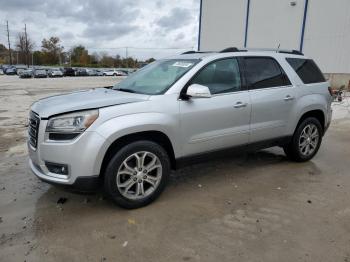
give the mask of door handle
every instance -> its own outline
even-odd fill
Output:
[[[248,106],[247,105],[247,103],[237,102],[234,106],[234,108],[240,108]]]
[[[289,95],[287,95],[284,99],[285,101],[289,101],[294,99],[294,97]]]

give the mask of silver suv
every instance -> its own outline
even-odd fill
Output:
[[[99,183],[103,183],[105,192],[119,205],[126,208],[137,208],[148,204],[158,197],[163,190],[169,177],[170,170],[175,168],[185,160],[193,159],[197,156],[234,148],[251,148],[258,149],[281,145],[289,159],[300,162],[310,160],[318,151],[324,134],[331,122],[331,90],[323,75],[314,62],[297,51],[257,51],[229,48],[219,52],[211,52],[205,53],[189,52],[167,59],[158,60],[141,69],[113,87],[95,89],[50,97],[40,100],[32,105],[30,115],[28,147],[29,147],[30,167],[36,176],[47,182],[87,189]]]

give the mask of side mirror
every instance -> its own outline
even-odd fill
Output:
[[[201,85],[197,84],[191,84],[187,89],[186,95],[189,97],[196,98],[209,98],[211,97],[211,93],[208,87],[206,86]]]

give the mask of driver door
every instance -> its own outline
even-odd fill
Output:
[[[189,84],[200,84],[208,87],[211,93],[211,98],[192,98],[180,101],[180,117],[181,121],[180,125],[182,137],[182,156],[188,156],[246,144],[249,142],[250,122],[251,105],[249,93],[246,89],[242,88],[241,80],[237,58],[226,58],[219,60],[213,61],[202,68],[192,80]]]

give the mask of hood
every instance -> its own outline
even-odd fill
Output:
[[[138,102],[148,100],[149,95],[137,94],[123,92],[105,88],[96,88],[98,89],[93,89],[75,92],[67,94],[60,95],[48,97],[40,100],[36,102],[32,105],[31,109],[38,114],[42,118],[47,118],[51,116],[68,112],[105,107],[114,105]]]

